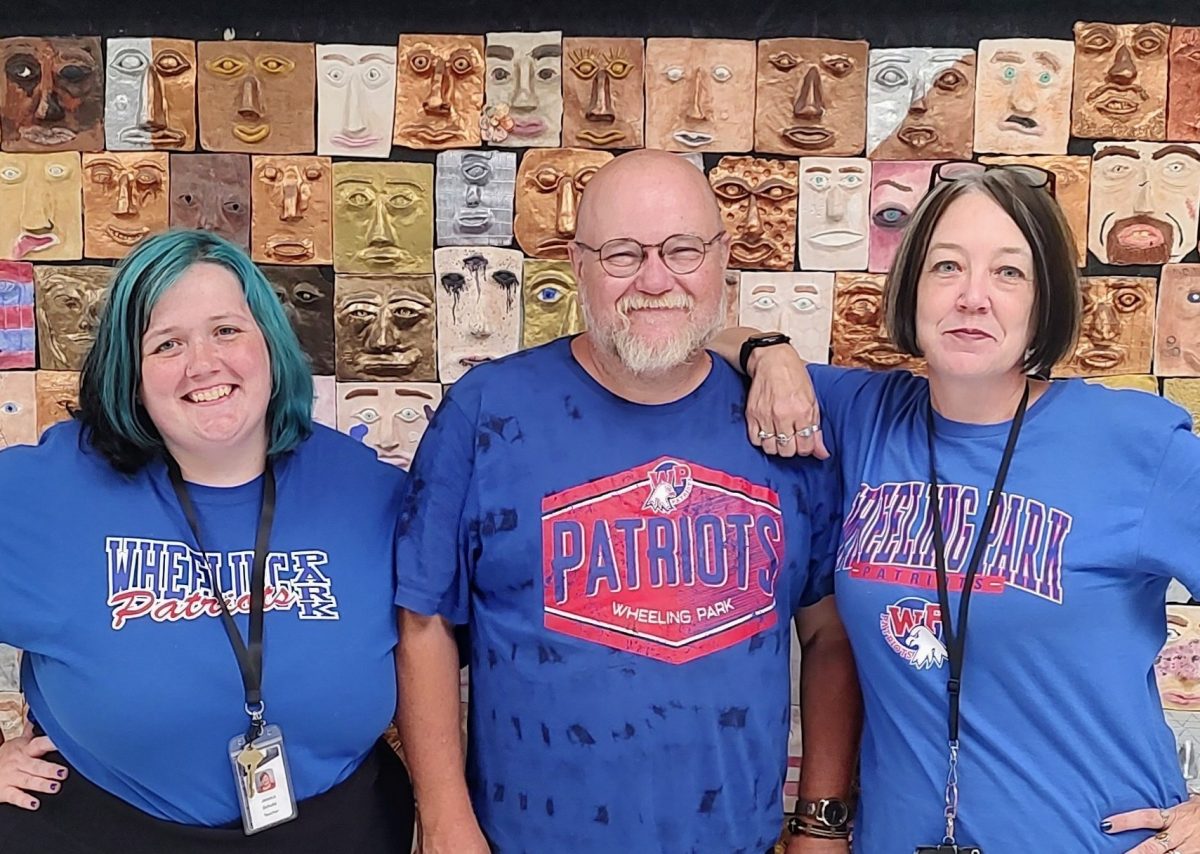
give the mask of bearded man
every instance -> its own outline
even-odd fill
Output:
[[[790,711],[789,640],[794,615],[803,653],[801,802],[813,804],[788,852],[846,852],[849,784],[860,730],[860,701],[852,655],[830,595],[840,500],[835,473],[821,460],[770,458],[745,440],[743,383],[735,371],[703,349],[725,320],[727,239],[715,199],[701,171],[671,153],[638,150],[604,165],[587,186],[570,251],[588,331],[474,368],[447,393],[416,454],[398,527],[396,604],[400,607],[399,726],[416,791],[427,854],[481,854],[488,851],[586,854],[768,851],[780,833]],[[467,627],[471,684],[466,772],[459,730],[459,679],[454,627]]]

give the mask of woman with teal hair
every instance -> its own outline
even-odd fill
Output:
[[[0,493],[13,497],[0,517],[0,640],[26,650],[21,674],[32,722],[23,735],[0,744],[0,850],[7,852],[129,852],[407,851],[411,843],[412,801],[408,779],[394,754],[378,740],[395,710],[392,535],[403,471],[378,463],[369,448],[311,421],[312,383],[306,359],[269,284],[243,251],[206,231],[173,231],[146,240],[117,268],[96,340],[81,375],[80,406],[74,420],[49,429],[39,445],[0,453]]]

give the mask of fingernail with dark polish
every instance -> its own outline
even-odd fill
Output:
[[[57,771],[57,775],[61,780],[61,778],[65,778],[66,774],[67,773],[65,769],[60,769]]]
[[[1105,820],[1100,823],[1101,830],[1105,832],[1110,832],[1112,829],[1112,825],[1110,821]]]
[[[57,792],[59,788],[59,784],[56,782],[51,782],[49,786],[51,792]]]
[[[38,809],[39,803],[35,800],[31,800],[30,803],[30,807],[35,810]]]

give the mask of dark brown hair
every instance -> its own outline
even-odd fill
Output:
[[[1032,336],[1021,370],[1046,378],[1054,365],[1074,350],[1080,321],[1080,296],[1074,238],[1058,203],[1046,189],[1033,187],[1013,173],[1001,167],[939,183],[929,192],[914,213],[889,272],[885,289],[887,329],[892,342],[900,351],[917,357],[924,356],[917,343],[916,318],[918,287],[933,231],[951,203],[969,192],[983,193],[996,202],[1020,229],[1032,252],[1035,297],[1031,320]]]

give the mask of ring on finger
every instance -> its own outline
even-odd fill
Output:
[[[1169,826],[1171,815],[1169,811],[1165,808],[1160,808],[1158,810],[1161,823],[1161,830],[1165,830]]]
[[[803,428],[797,431],[796,435],[802,438],[808,438],[812,436],[820,430],[820,425],[814,424]]]
[[[773,434],[771,432],[763,430],[758,430],[758,438],[761,440],[765,440],[772,437]]]
[[[785,434],[781,433],[775,435],[776,440],[780,443],[785,443],[790,441],[793,434]]]
[[[1164,852],[1172,850],[1172,845],[1167,831],[1162,831],[1155,836],[1155,838],[1163,848]]]

